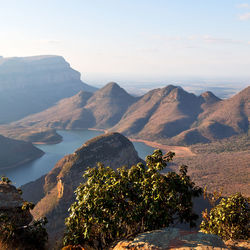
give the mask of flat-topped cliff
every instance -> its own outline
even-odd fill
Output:
[[[69,63],[65,61],[64,57],[49,55],[47,56],[19,57],[5,58],[0,58],[0,106],[5,108],[0,109],[0,123],[5,123],[19,119],[27,115],[41,111],[53,105],[58,101],[63,98],[72,96],[81,90],[93,92],[97,89],[82,82],[80,78],[80,73],[70,67]]]

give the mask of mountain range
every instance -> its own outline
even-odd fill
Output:
[[[155,89],[150,91],[141,97],[134,97],[129,94],[117,84],[112,82],[93,93],[82,91],[72,97],[63,99],[51,108],[36,114],[28,116],[23,119],[11,124],[11,126],[18,127],[23,127],[65,129],[80,129],[93,128],[119,132],[132,138],[137,138],[161,142],[166,144],[187,145],[198,143],[205,143],[243,133],[247,133],[249,129],[250,109],[249,105],[250,95],[250,87],[246,88],[234,96],[226,100],[222,100],[217,97],[211,92],[205,92],[198,96],[188,92],[177,86],[169,85],[163,88]]]
[[[48,55],[46,56],[18,57],[5,58],[1,57],[0,62],[0,123],[8,123],[23,118],[23,117],[33,113],[39,112],[53,105],[61,99],[72,96],[82,90],[93,92],[97,90],[97,89],[82,82],[80,78],[80,73],[70,67],[63,57],[59,56]]]

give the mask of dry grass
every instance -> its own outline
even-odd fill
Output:
[[[236,152],[210,153],[205,153],[190,157],[179,159],[178,158],[174,160],[175,165],[170,166],[171,169],[177,171],[177,165],[185,164],[185,165],[189,166],[188,172],[194,182],[198,185],[202,187],[207,186],[209,192],[223,189],[223,195],[230,195],[237,192],[240,192],[244,195],[250,197],[250,150],[245,150],[247,151]]]

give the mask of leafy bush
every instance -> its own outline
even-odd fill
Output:
[[[203,220],[200,226],[201,230],[206,233],[210,233],[219,235],[224,239],[249,239],[250,217],[250,213],[248,200],[239,193],[237,193],[227,198],[223,198],[218,205],[211,209],[209,214],[206,209],[203,213]]]
[[[129,169],[121,168],[116,171],[100,164],[95,168],[89,168],[82,177],[86,178],[86,182],[78,187],[75,192],[77,201],[70,206],[70,214],[66,221],[67,230],[64,239],[64,245],[78,245],[89,244],[99,248],[106,246],[117,239],[140,233],[146,231],[166,227],[175,222],[188,222],[191,226],[195,226],[195,220],[199,217],[192,212],[192,198],[201,195],[202,190],[193,183],[187,173],[187,166],[181,166],[179,174],[172,172],[163,175],[159,172],[166,167],[166,163],[173,159],[174,153],[169,152],[165,157],[160,150],[155,150],[153,154],[147,157],[146,161],[146,165],[139,163]]]

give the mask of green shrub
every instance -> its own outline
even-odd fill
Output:
[[[87,244],[94,245],[99,248],[107,246],[115,240],[146,231],[166,227],[175,222],[188,222],[193,227],[198,216],[192,212],[192,198],[201,195],[202,190],[193,183],[187,173],[187,166],[180,167],[180,173],[170,172],[163,176],[160,171],[164,169],[168,161],[172,160],[174,153],[169,152],[164,158],[160,150],[155,150],[153,154],[147,157],[146,161],[146,165],[139,163],[129,169],[121,168],[116,171],[109,167],[105,167],[101,164],[95,168],[89,168],[85,173],[86,182],[78,187],[75,192],[77,201],[70,206],[70,214],[66,221],[67,230],[64,239],[64,245],[79,245]]]
[[[2,176],[1,175],[0,181],[7,184],[11,184],[12,183],[10,179],[8,177]]]
[[[223,198],[218,205],[211,209],[210,213],[206,212],[208,211],[203,212],[203,220],[200,226],[201,230],[206,233],[216,234],[220,236],[224,239],[249,239],[250,213],[248,200],[239,193],[237,193],[227,198]]]

